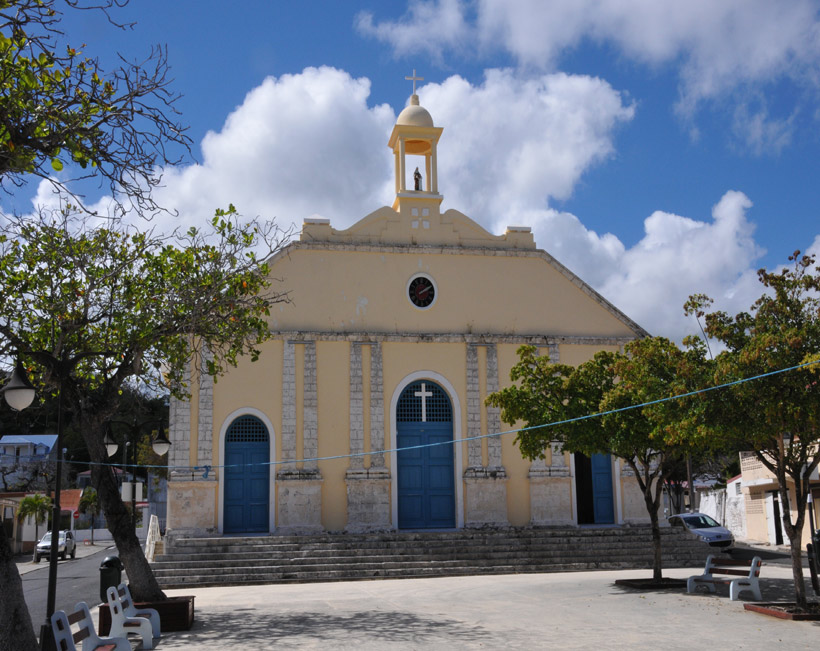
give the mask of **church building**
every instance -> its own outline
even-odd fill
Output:
[[[577,365],[601,350],[621,350],[626,343],[647,333],[545,251],[537,248],[529,228],[509,226],[503,235],[494,235],[455,209],[441,210],[443,196],[437,172],[437,148],[442,132],[414,92],[388,138],[395,162],[395,199],[345,230],[336,230],[327,219],[306,219],[299,237],[272,257],[270,274],[279,288],[290,292],[291,302],[273,306],[269,319],[271,334],[257,363],[244,358],[215,384],[210,377],[190,377],[191,401],[172,400],[167,527],[173,535],[271,534],[630,523],[647,521],[642,499],[628,468],[606,455],[570,455],[553,446],[540,461],[525,460],[507,430],[485,397],[507,383],[520,346],[529,343],[552,360]]]

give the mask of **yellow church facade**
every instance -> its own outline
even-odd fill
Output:
[[[442,211],[437,169],[437,145],[442,133],[415,95],[399,116],[388,143],[394,153],[396,197],[392,206],[378,209],[348,229],[336,231],[326,219],[306,219],[300,237],[270,259],[271,278],[290,294],[291,302],[275,306],[270,316],[271,335],[257,363],[244,360],[215,384],[209,377],[190,377],[191,401],[172,401],[167,531],[189,535],[348,532],[497,526],[615,524],[646,521],[645,508],[627,468],[610,456],[582,457],[547,448],[544,460],[524,461],[497,409],[485,405],[486,396],[507,383],[520,346],[528,343],[553,360],[578,365],[599,350],[621,350],[626,343],[647,333],[536,244],[528,227],[511,227],[497,237],[457,210]]]

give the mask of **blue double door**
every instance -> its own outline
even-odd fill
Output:
[[[258,419],[252,416],[242,416],[233,422],[226,433],[225,450],[223,528],[224,533],[260,533],[269,531],[270,443],[267,427]]]
[[[455,491],[452,412],[449,398],[441,388],[430,382],[417,382],[408,386],[401,395],[397,410],[397,442],[398,528],[403,529],[455,528]]]

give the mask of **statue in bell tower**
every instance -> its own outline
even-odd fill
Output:
[[[414,173],[415,191],[420,191],[421,189],[421,184],[422,176],[417,166]]]

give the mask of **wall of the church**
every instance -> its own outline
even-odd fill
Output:
[[[541,251],[507,251],[503,257],[490,249],[455,250],[423,246],[409,255],[406,247],[381,248],[356,246],[329,246],[318,250],[296,247],[274,260],[277,285],[292,292],[295,302],[274,307],[269,320],[274,331],[434,333],[541,334],[599,337],[603,333],[613,336],[632,337],[635,332],[615,314],[601,308],[600,298],[580,290],[578,284],[560,268],[548,263]],[[406,298],[407,283],[415,273],[427,273],[435,281],[437,298],[429,310],[417,310]]]
[[[563,525],[577,522],[577,493],[572,456],[547,449],[544,458],[531,462],[521,457],[513,431],[494,438],[487,435],[512,429],[500,421],[499,410],[485,406],[485,397],[507,383],[521,344],[531,343],[552,360],[578,365],[602,349],[617,350],[635,334],[617,315],[534,252],[513,252],[508,259],[479,250],[453,255],[434,249],[408,255],[406,250],[363,251],[361,246],[331,250],[295,250],[276,261],[273,276],[282,277],[300,300],[273,308],[272,334],[256,364],[246,359],[216,382],[191,376],[192,401],[172,404],[172,465],[198,467],[197,471],[174,471],[169,488],[169,529],[196,533],[224,531],[225,472],[223,467],[226,431],[236,418],[247,414],[259,418],[268,428],[270,473],[268,529],[273,532],[366,531],[397,528],[396,402],[403,388],[415,380],[435,381],[448,394],[454,410],[453,435],[464,442],[454,444],[455,526]],[[633,477],[621,477],[613,463],[613,499],[617,522],[646,521],[645,510]],[[406,297],[407,277],[420,269],[437,279],[438,302],[428,312],[413,308]],[[334,273],[320,273],[328,264]],[[326,288],[331,276],[335,291]]]

